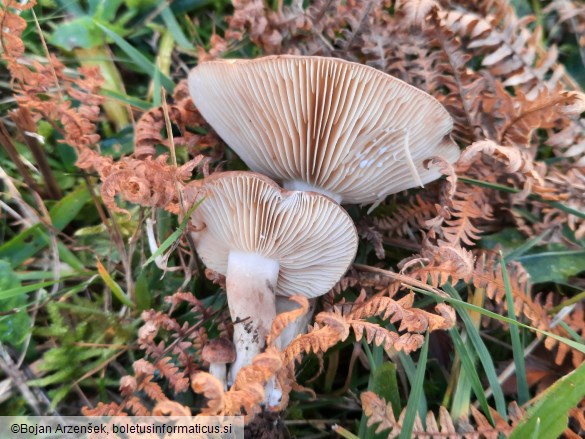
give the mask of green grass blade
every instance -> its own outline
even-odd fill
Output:
[[[541,242],[545,237],[549,236],[551,232],[549,228],[542,233],[540,235],[533,237],[522,244],[506,255],[505,256],[505,261],[508,262],[515,260],[519,257],[523,256],[526,253]]]
[[[555,383],[543,392],[537,396],[535,401],[528,409],[525,417],[514,430],[508,439],[519,439],[531,437],[546,438],[555,438],[560,437],[563,431],[567,428],[568,422],[568,411],[577,405],[585,396],[585,363],[582,363],[579,367],[569,374],[561,378]]]
[[[100,95],[109,98],[114,99],[118,101],[131,106],[140,110],[147,111],[154,107],[150,102],[139,99],[135,97],[126,95],[113,90],[105,89],[102,88],[100,91]]]
[[[52,279],[56,274],[52,271],[44,271],[40,270],[38,271],[25,271],[15,272],[16,277],[21,281],[41,280],[48,279]],[[60,270],[58,273],[59,279],[64,279],[75,276],[80,274],[74,271],[64,270]]]
[[[585,354],[585,344],[574,341],[551,332],[530,326],[509,318],[487,310],[475,305],[463,301],[458,298],[441,296],[427,290],[411,286],[409,286],[410,289],[417,292],[434,297],[439,301],[444,301],[454,306],[458,310],[462,308],[466,308],[477,312],[488,317],[539,333],[545,335],[565,344],[578,351]],[[453,291],[459,297],[457,292],[450,284],[446,284],[442,287],[445,291],[450,290],[447,292]]]
[[[53,285],[59,281],[52,280],[54,281],[47,281],[33,284],[14,288],[7,289],[3,291],[0,291],[0,300],[2,300],[18,296],[49,286]]]
[[[161,83],[170,94],[174,88],[174,84],[170,78],[160,72],[156,65],[130,44],[116,33],[100,23],[98,21],[94,20],[97,26],[104,31],[109,38],[111,38],[118,47],[125,52],[127,56],[139,66],[144,72],[153,78],[156,71],[159,75],[160,73]]]
[[[408,378],[410,384],[413,386],[416,375],[417,368],[411,356],[407,355],[402,352],[398,352],[398,356],[400,360],[402,367]],[[426,413],[428,407],[426,398],[424,394],[423,394],[419,401],[419,405],[418,409],[419,413]]]
[[[415,377],[407,403],[407,407],[399,439],[407,439],[411,438],[414,425],[419,405],[419,401],[423,394],[423,389],[424,379],[428,354],[429,340],[429,333],[427,332],[424,343],[420,353]],[[425,420],[426,413],[420,413],[421,420]]]
[[[135,304],[131,301],[121,288],[114,280],[107,271],[101,262],[97,258],[97,266],[98,272],[105,284],[109,287],[112,292],[120,302],[127,306],[134,308]]]
[[[185,49],[190,50],[194,50],[195,48],[190,42],[184,34],[171,9],[167,6],[162,10],[161,15],[167,29],[172,34],[174,39],[179,46]]]
[[[521,341],[518,326],[512,324],[509,328],[512,342],[513,355],[516,371],[518,397],[518,401],[521,405],[527,402],[530,398],[526,374],[526,370],[524,358],[524,348]],[[503,280],[506,296],[507,309],[508,317],[513,320],[517,320],[514,308],[514,299],[510,282],[509,274],[506,267],[504,259],[500,252],[500,265],[502,272]]]
[[[16,267],[29,258],[50,244],[50,239],[40,223],[35,225],[15,236],[7,242],[0,246],[0,259],[6,259],[11,263],[12,267]],[[52,226],[59,231],[63,230],[78,214],[83,207],[91,198],[89,192],[85,186],[81,187],[59,200],[49,211]],[[60,244],[59,249],[60,257],[74,268],[78,269],[83,266],[64,245]]]
[[[503,391],[498,381],[498,376],[491,356],[470,316],[463,307],[463,303],[471,308],[479,312],[484,311],[483,308],[470,304],[461,300],[457,291],[449,284],[445,284],[443,287],[446,292],[457,299],[444,298],[445,301],[451,303],[460,316],[465,326],[468,335],[471,342],[474,347],[480,362],[483,367],[492,390],[495,402],[496,409],[503,418],[507,420],[507,410]]]
[[[585,342],[585,341],[582,336],[578,333],[566,323],[563,321],[561,321],[557,324],[560,326],[567,331],[567,332],[573,339],[574,340],[581,343]]]
[[[397,417],[401,412],[400,393],[397,380],[396,367],[394,363],[388,361],[378,366],[376,369],[371,371],[368,386],[368,390],[373,392],[384,399],[392,405],[393,412]],[[375,434],[376,426],[367,427],[367,417],[363,412],[360,422],[358,436],[365,439],[381,439],[387,436],[383,432]],[[364,346],[367,346],[364,340],[363,342]]]
[[[457,329],[454,328],[450,330],[451,338],[454,344],[455,349],[460,359],[462,367],[465,371],[467,379],[469,379],[473,391],[479,402],[483,412],[493,426],[495,423],[490,411],[486,396],[474,363],[472,360],[473,355],[469,351]]]
[[[189,209],[186,214],[183,220],[179,226],[161,245],[156,252],[151,255],[148,259],[142,266],[142,268],[146,267],[149,264],[164,253],[175,241],[177,241],[184,231],[189,220],[191,215],[199,205],[203,202],[204,198],[202,198]]]
[[[160,70],[156,69],[154,73],[153,78],[153,92],[152,103],[154,108],[161,106],[162,100],[161,85],[160,87],[161,81],[161,75]]]

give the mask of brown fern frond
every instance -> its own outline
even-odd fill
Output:
[[[186,391],[189,387],[189,381],[185,374],[185,370],[180,370],[178,366],[174,364],[171,357],[164,357],[154,363],[155,366],[158,370],[168,381],[171,387],[175,393],[181,393]]]
[[[309,308],[309,301],[303,296],[296,295],[288,297],[288,299],[298,304],[301,307],[290,311],[284,312],[277,315],[272,324],[270,333],[268,334],[266,342],[267,346],[271,346],[280,335],[286,326],[298,319],[307,313]]]
[[[265,394],[263,385],[259,383],[250,383],[244,390],[232,390],[226,393],[226,404],[224,413],[228,416],[239,416],[246,413],[246,420],[249,420],[262,411],[261,404],[265,397]]]
[[[206,372],[199,372],[191,377],[191,386],[194,392],[201,394],[207,399],[207,406],[202,410],[200,414],[214,416],[225,413],[225,404],[224,385],[217,378]]]
[[[475,425],[472,425],[471,420],[463,419],[456,421],[451,417],[447,409],[441,406],[439,410],[438,419],[430,410],[426,416],[426,429],[422,424],[418,413],[412,432],[412,437],[429,439],[456,438],[460,437],[494,439],[500,434],[509,435],[524,413],[513,401],[508,409],[511,414],[509,422],[505,420],[494,410],[490,408],[490,413],[496,424],[492,426],[487,418],[478,410],[474,406],[470,406],[472,416]],[[377,424],[376,433],[389,430],[388,437],[393,438],[398,436],[401,432],[406,410],[404,408],[397,420],[393,410],[392,405],[371,391],[362,392],[360,397],[365,415],[368,417],[367,425],[372,426]]]
[[[400,321],[399,331],[418,332],[424,332],[428,329],[431,331],[438,329],[449,329],[455,324],[455,314],[453,309],[446,305],[438,305],[436,309],[442,314],[436,315],[417,308],[412,308],[414,300],[414,294],[411,292],[400,300],[396,301],[391,298],[382,296],[375,296],[361,304],[353,307],[346,317],[352,321],[355,319],[361,319],[378,316],[393,323]]]
[[[19,15],[20,12],[34,7],[36,0],[32,0],[22,3],[16,0],[6,0],[1,3],[0,14],[0,45],[2,54],[1,57],[5,61],[13,79],[17,81],[23,82],[29,72],[29,68],[18,62],[25,52],[25,47],[21,37],[23,32],[27,26],[26,20]]]
[[[425,25],[427,16],[432,12],[440,10],[440,6],[438,2],[434,0],[398,0],[395,5],[396,10],[400,12],[404,15],[405,24],[408,26],[415,26],[421,28]]]
[[[251,365],[245,366],[239,371],[235,379],[232,389],[236,390],[243,390],[251,383],[259,383],[263,384],[277,372],[282,367],[282,362],[280,354],[276,348],[270,347],[254,358]]]
[[[501,120],[496,126],[496,141],[501,144],[516,145],[522,147],[530,146],[534,131],[538,129],[552,129],[573,115],[571,108],[578,102],[580,103],[582,98],[580,93],[563,91],[558,87],[552,90],[544,89],[530,99],[519,90],[514,97],[508,94],[501,83],[496,81],[495,94],[492,99],[486,98],[485,105],[503,116]]]
[[[152,411],[152,416],[173,416],[191,416],[191,410],[187,407],[175,401],[159,401],[154,407]]]
[[[179,304],[184,302],[189,304],[192,311],[202,313],[205,317],[206,309],[202,302],[198,299],[190,292],[184,292],[178,291],[172,295],[164,298],[166,303],[171,303],[171,308],[168,312],[169,315],[173,313],[173,312]]]
[[[114,402],[108,403],[99,402],[94,408],[83,407],[81,411],[84,416],[124,416],[128,414],[121,410],[120,405]]]
[[[271,378],[281,369],[283,364],[280,353],[274,348],[267,348],[266,351],[256,356],[253,360],[251,365],[245,366],[238,372],[234,384],[230,390],[225,393],[225,415],[237,415],[246,414],[252,417],[261,411],[260,403],[265,399],[264,384]]]
[[[483,56],[482,65],[490,70],[494,76],[502,78],[504,86],[514,86],[519,87],[519,91],[523,91],[529,100],[535,99],[537,95],[547,89],[551,90],[555,89],[562,72],[556,64],[556,60],[558,52],[554,46],[548,50],[541,52],[537,50],[540,43],[541,29],[537,26],[532,33],[528,26],[536,20],[534,16],[517,17],[512,7],[508,5],[505,9],[500,10],[497,14],[489,14],[485,16],[469,11],[454,10],[442,13],[443,22],[465,40],[465,47],[479,55]]]
[[[385,350],[394,349],[408,353],[418,350],[423,345],[424,337],[417,337],[409,333],[401,335],[395,332],[386,329],[377,324],[361,320],[349,320],[348,323],[355,335],[356,341],[360,341],[364,336],[368,343],[373,343],[377,346],[383,346]]]
[[[460,246],[443,242],[439,242],[439,246],[435,247],[433,246],[423,251],[422,257],[409,261],[408,264],[403,266],[402,272],[406,272],[410,275],[425,282],[428,280],[430,284],[435,287],[439,287],[450,280],[452,284],[456,284],[460,279],[469,282],[474,274],[475,264],[475,258],[471,251],[466,250]]]
[[[385,250],[384,250],[382,234],[372,226],[369,225],[365,222],[363,222],[357,226],[358,235],[363,239],[369,241],[372,245],[374,249],[375,254],[378,259],[384,259],[385,255]]]
[[[150,410],[142,403],[141,399],[136,396],[131,396],[133,397],[128,398],[125,404],[125,408],[131,413],[136,416],[150,416],[151,414]]]
[[[138,384],[137,389],[139,391],[143,391],[147,394],[149,398],[155,401],[159,401],[168,399],[164,393],[163,389],[157,383],[153,382],[156,369],[154,365],[143,359],[140,359],[133,363],[133,367]]]
[[[542,188],[545,183],[530,154],[525,150],[512,146],[501,146],[492,141],[487,140],[475,142],[464,150],[457,163],[457,172],[462,173],[473,172],[472,167],[476,166],[481,167],[489,166],[491,172],[495,180],[506,178],[506,182],[509,184],[513,181],[517,181],[519,185],[522,185],[522,191],[511,198],[516,203],[523,202],[530,193],[535,189]]]
[[[454,197],[451,202],[452,205],[450,209],[451,217],[445,219],[442,233],[446,242],[453,246],[457,246],[463,244],[473,246],[476,240],[480,238],[479,234],[481,231],[474,223],[480,220],[492,220],[492,208],[486,193],[482,188],[475,186],[459,185]]]
[[[206,123],[194,105],[189,95],[186,78],[177,84],[174,93],[175,104],[167,106],[170,122],[178,128],[181,135],[172,138],[173,145],[186,147],[192,156],[197,155],[203,149],[219,145],[219,139],[215,133]],[[134,156],[141,159],[155,156],[155,145],[163,145],[168,147],[170,142],[162,132],[166,127],[165,114],[162,106],[150,110],[142,115],[135,126]],[[194,134],[191,130],[197,128],[204,129],[209,133],[204,135]],[[214,148],[216,154],[221,153],[221,148]]]
[[[420,228],[424,227],[424,223],[437,215],[437,207],[435,203],[417,194],[417,195],[406,202],[400,204],[392,214],[384,217],[372,219],[375,228],[385,233],[386,236],[390,237],[394,236],[403,237],[407,236],[412,238]]]
[[[285,364],[300,360],[303,354],[312,352],[318,354],[326,351],[341,340],[341,330],[344,328],[337,328],[327,325],[322,326],[316,324],[310,328],[308,332],[297,337],[284,349],[283,356]],[[321,312],[317,317],[322,314]]]
[[[204,157],[200,155],[178,168],[167,164],[167,155],[162,155],[153,160],[149,157],[144,160],[140,160],[129,158],[124,158],[108,168],[106,175],[102,175],[103,182],[101,191],[104,204],[114,212],[129,213],[116,205],[115,197],[118,193],[127,201],[145,206],[159,207],[164,208],[176,214],[180,211],[177,187],[183,187],[185,180],[191,179],[191,171],[203,161]],[[80,167],[90,166],[94,163],[90,161],[87,165],[78,163]]]
[[[545,182],[543,186],[536,186],[533,190],[547,200],[561,201],[570,207],[578,211],[585,211],[585,172],[581,169],[576,167],[563,170],[561,169],[550,169],[544,178]],[[545,205],[541,207],[545,215],[541,224],[537,225],[538,229],[537,232],[543,231],[552,228],[561,226],[566,224],[575,234],[576,239],[582,239],[585,235],[585,219],[567,213],[551,206]]]

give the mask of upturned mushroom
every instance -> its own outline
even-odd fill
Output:
[[[348,214],[333,200],[316,193],[283,190],[267,177],[249,172],[226,172],[212,175],[201,185],[197,182],[185,187],[185,198],[190,202],[203,201],[193,213],[190,221],[193,227],[192,235],[198,254],[208,267],[226,276],[226,285],[228,304],[234,327],[234,342],[237,357],[229,370],[232,381],[242,366],[248,365],[263,348],[275,315],[275,295],[286,296],[300,294],[310,298],[325,294],[345,272],[355,257],[358,240],[354,224]]]
[[[388,195],[433,181],[440,176],[439,169],[425,167],[426,159],[439,155],[452,164],[459,157],[459,149],[450,136],[454,122],[443,106],[432,96],[394,77],[368,66],[333,58],[283,55],[247,60],[220,60],[202,63],[192,70],[189,76],[189,90],[197,108],[214,129],[251,169],[281,182],[288,189],[316,191],[327,195],[340,203],[359,204],[379,203]]]
[[[209,340],[202,349],[201,355],[202,359],[210,364],[209,369],[209,373],[215,377],[227,388],[227,380],[226,382],[227,371],[226,364],[229,364],[235,361],[236,355],[235,347],[231,341],[223,337],[220,338]]]

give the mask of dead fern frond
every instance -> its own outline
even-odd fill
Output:
[[[452,327],[455,323],[455,315],[454,311],[449,305],[440,304],[436,308],[442,315],[434,315],[423,310],[412,307],[414,303],[414,294],[411,292],[398,301],[393,300],[392,298],[381,296],[375,296],[361,304],[353,306],[346,317],[353,320],[358,319],[362,319],[377,316],[392,323],[400,322],[399,331],[403,331],[423,333],[427,330],[448,329]]]
[[[286,326],[298,319],[307,313],[309,308],[309,302],[304,296],[296,295],[288,298],[290,300],[300,305],[300,308],[278,314],[274,320],[266,342],[267,346],[272,346],[274,342],[280,335]]]
[[[145,206],[160,207],[176,214],[180,213],[178,187],[183,187],[186,180],[191,180],[191,171],[202,162],[204,158],[201,154],[178,168],[167,164],[167,155],[162,155],[153,160],[149,157],[143,160],[125,158],[110,166],[102,176],[103,183],[101,190],[104,204],[114,212],[129,213],[116,205],[115,196],[119,193],[127,201]],[[83,162],[77,165],[83,168],[93,166],[93,159],[87,163]]]
[[[483,56],[482,65],[490,70],[493,75],[502,79],[504,86],[516,86],[531,100],[535,99],[541,91],[555,89],[563,71],[556,65],[557,49],[553,46],[546,51],[537,51],[540,43],[541,29],[537,26],[531,33],[529,25],[535,21],[535,16],[517,17],[512,7],[508,5],[496,13],[485,16],[469,11],[453,10],[442,13],[442,21],[465,40],[465,47],[474,53]]]
[[[152,416],[172,416],[170,417],[179,416],[191,416],[191,410],[187,407],[175,401],[159,401],[155,406],[152,411]]]
[[[363,239],[369,241],[372,245],[377,258],[380,259],[384,259],[385,255],[385,250],[384,250],[382,234],[377,230],[365,222],[357,226],[358,235]]]
[[[173,363],[173,359],[170,357],[164,357],[154,363],[160,374],[166,378],[174,393],[181,393],[186,391],[189,387],[189,381],[185,374],[185,370],[180,370],[178,366]]]
[[[426,415],[426,429],[417,413],[412,432],[414,438],[432,438],[436,439],[465,437],[466,438],[483,438],[488,439],[497,438],[500,434],[509,435],[524,413],[513,401],[508,408],[511,414],[509,422],[502,418],[495,410],[491,409],[490,413],[496,424],[492,426],[487,418],[478,410],[474,406],[470,406],[474,425],[469,420],[463,419],[456,421],[452,418],[446,408],[441,406],[439,410],[438,419],[430,410]],[[397,420],[391,404],[371,391],[362,392],[360,397],[365,415],[368,417],[367,425],[372,426],[377,424],[376,433],[389,430],[388,437],[393,438],[400,435],[406,411],[405,407]]]
[[[221,154],[221,148],[216,148],[220,144],[219,139],[215,133],[206,123],[194,105],[188,91],[187,81],[183,80],[177,84],[173,96],[175,105],[168,105],[168,112],[171,123],[177,126],[182,135],[173,137],[173,144],[177,147],[186,147],[192,156],[197,155],[202,149],[213,147],[214,154]],[[136,157],[142,159],[155,156],[155,145],[163,145],[169,147],[169,140],[161,134],[165,127],[165,119],[163,107],[154,108],[143,114],[137,122],[135,132],[134,153]],[[195,134],[189,129],[203,128],[209,133],[204,135]]]
[[[156,368],[154,365],[143,359],[140,359],[133,363],[133,367],[138,385],[137,386],[137,391],[144,391],[147,396],[152,400],[157,401],[167,400],[168,399],[160,385],[153,381]]]
[[[530,147],[533,133],[537,129],[551,129],[558,125],[560,120],[566,119],[572,115],[570,110],[577,101],[581,102],[581,95],[576,92],[562,92],[558,87],[551,91],[547,88],[540,91],[530,99],[519,90],[514,98],[507,93],[503,84],[496,82],[495,94],[493,99],[486,99],[485,106],[504,116],[496,126],[496,141],[501,144],[516,145],[522,147]]]
[[[424,227],[426,222],[437,215],[437,205],[432,201],[422,197],[418,194],[406,202],[399,205],[396,211],[390,215],[379,218],[374,218],[373,223],[375,228],[383,232],[388,237],[396,236],[413,238],[418,230]]]
[[[325,352],[341,340],[341,331],[345,328],[334,328],[333,326],[316,324],[309,328],[308,332],[297,337],[284,349],[283,356],[285,364],[300,360],[303,354],[312,352],[317,354]]]
[[[0,44],[2,53],[1,57],[5,61],[13,79],[17,81],[23,82],[29,71],[27,67],[18,61],[24,55],[25,47],[21,37],[27,26],[26,21],[20,16],[20,12],[34,7],[37,0],[32,0],[22,3],[16,0],[4,0],[1,2],[0,15]]]
[[[426,17],[433,11],[437,12],[440,8],[439,2],[433,0],[398,0],[394,7],[404,15],[405,23],[408,26],[415,26],[420,28],[424,27],[426,21]]]
[[[207,399],[207,407],[202,409],[201,414],[205,415],[214,416],[224,413],[225,407],[224,385],[219,380],[209,373],[203,372],[199,372],[191,377],[191,386],[194,392],[201,394]]]
[[[253,360],[251,365],[245,366],[239,371],[232,387],[225,395],[226,406],[224,415],[238,415],[245,414],[252,417],[261,411],[261,403],[265,400],[264,384],[276,374],[281,368],[283,364],[280,353],[274,348],[267,348],[266,351],[256,356]]]
[[[452,246],[457,246],[462,244],[473,246],[475,241],[479,239],[480,229],[474,225],[475,221],[492,219],[492,208],[485,191],[476,186],[461,185],[456,192],[451,202],[452,206],[450,210],[451,217],[445,219],[445,225],[442,229],[442,233],[446,241]]]
[[[120,405],[114,402],[108,403],[99,402],[94,408],[83,407],[81,411],[84,416],[123,416],[128,414],[122,411]]]

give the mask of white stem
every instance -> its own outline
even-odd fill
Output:
[[[226,371],[226,364],[224,363],[210,363],[209,372],[210,374],[216,378],[223,384],[224,388],[224,390],[227,390]]]
[[[286,348],[296,336],[305,332],[310,321],[311,321],[315,308],[317,299],[312,297],[309,301],[309,308],[307,313],[285,327],[276,341],[276,345],[281,349]],[[300,307],[297,303],[290,300],[286,297],[280,296],[276,296],[276,313],[279,314],[294,310]]]
[[[272,323],[276,315],[274,290],[277,282],[279,270],[279,262],[253,253],[231,251],[228,258],[226,285],[229,309],[234,326],[234,343],[236,351],[236,359],[230,369],[230,382],[233,382],[239,370],[244,366],[251,364],[253,358],[262,351],[265,345],[266,337],[270,331]]]
[[[284,350],[296,336],[305,332],[309,323],[312,318],[315,308],[317,299],[313,298],[309,300],[309,308],[307,313],[285,327],[278,338],[276,339],[275,344],[280,350]],[[265,402],[269,408],[279,405],[282,397],[282,390],[277,387],[275,378],[271,378],[267,383],[265,387]],[[294,310],[300,307],[297,303],[290,300],[286,297],[281,296],[277,296],[275,305],[277,314]]]
[[[316,192],[327,196],[335,201],[340,205],[342,201],[342,196],[338,194],[331,192],[319,187],[310,184],[304,181],[298,180],[291,180],[289,181],[283,181],[283,187],[288,190],[302,191],[307,192]]]
[[[264,404],[269,407],[274,407],[279,405],[281,401],[282,397],[282,390],[276,386],[276,381],[275,377],[271,377],[268,381],[265,386],[265,397]]]

